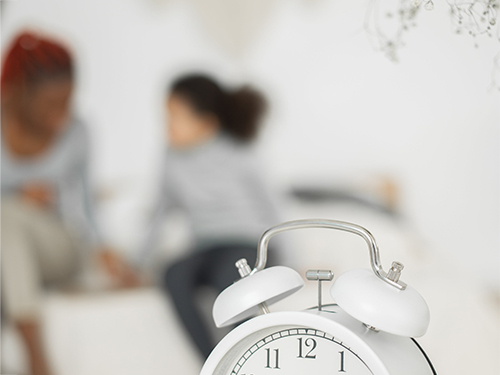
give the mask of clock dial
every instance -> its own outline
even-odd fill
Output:
[[[255,337],[251,342],[247,342],[236,358],[234,364],[226,374],[231,375],[307,375],[311,374],[324,375],[342,374],[359,375],[373,374],[364,362],[349,346],[330,335],[316,329],[300,327],[279,327],[279,328],[263,331],[260,337]]]

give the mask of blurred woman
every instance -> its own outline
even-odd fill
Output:
[[[136,283],[134,275],[121,260],[101,243],[93,218],[88,182],[89,142],[87,130],[83,123],[72,117],[70,107],[74,84],[74,62],[68,50],[59,43],[26,31],[17,37],[6,54],[2,70],[1,85],[2,144],[1,151],[1,181],[2,311],[19,331],[28,351],[33,375],[46,375],[50,373],[41,343],[39,323],[40,299],[44,287],[61,285],[75,278],[85,255],[81,252],[82,248],[91,247],[102,250],[99,255],[106,268],[119,283],[129,285]]]
[[[162,214],[176,208],[185,212],[192,230],[195,244],[192,252],[169,267],[165,274],[165,286],[169,291],[179,316],[202,355],[206,358],[216,344],[204,317],[197,307],[196,294],[202,286],[211,286],[219,292],[239,278],[235,263],[239,258],[246,258],[251,265],[255,261],[257,242],[263,231],[279,221],[275,206],[262,180],[250,146],[256,136],[265,107],[264,98],[256,91],[247,87],[231,90],[224,88],[211,78],[203,75],[187,75],[175,81],[165,102],[168,114],[168,149],[163,170],[163,188],[157,216],[154,222],[151,237],[158,231]],[[151,238],[147,247],[152,246]]]

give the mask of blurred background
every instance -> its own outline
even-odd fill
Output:
[[[407,265],[403,279],[421,292],[431,308],[431,326],[421,342],[440,373],[499,373],[500,327],[499,147],[500,101],[494,61],[500,49],[497,38],[457,34],[448,3],[437,0],[432,11],[421,8],[416,14],[404,13],[408,29],[399,30],[400,1],[334,0],[92,0],[73,2],[61,0],[1,1],[2,52],[19,32],[27,29],[46,33],[68,43],[74,52],[78,68],[73,111],[88,124],[92,144],[91,179],[97,202],[97,218],[107,241],[131,262],[139,256],[138,251],[157,196],[158,175],[164,150],[165,87],[182,72],[203,70],[227,85],[252,84],[268,97],[270,111],[255,147],[265,179],[278,198],[284,220],[319,217],[355,222],[368,228],[378,240],[385,268],[395,259]],[[175,215],[162,223],[161,240],[146,264],[153,286],[126,291],[102,291],[78,294],[48,293],[43,307],[44,338],[55,375],[135,374],[144,371],[151,375],[173,371],[196,375],[202,364],[174,313],[167,297],[155,287],[157,265],[174,261],[188,248],[189,238],[182,215]],[[369,265],[362,241],[343,234],[308,231],[283,237],[282,262],[302,272],[309,268],[330,268],[337,274],[352,268]],[[26,373],[26,356],[14,329],[4,323],[2,337],[2,360],[5,373]],[[299,309],[315,304],[314,284],[275,307]]]

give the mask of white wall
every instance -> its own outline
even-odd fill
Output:
[[[211,35],[221,35],[205,13],[196,13],[194,1],[91,0],[71,2],[64,0],[20,0],[3,3],[2,46],[22,27],[35,25],[67,38],[76,48],[80,70],[80,84],[76,104],[77,110],[89,123],[95,140],[94,171],[98,186],[114,190],[114,196],[104,207],[105,228],[113,243],[131,250],[139,239],[140,224],[151,202],[163,134],[161,98],[165,82],[177,72],[190,67],[203,67],[216,72],[230,82],[254,81],[270,94],[273,111],[259,147],[274,183],[282,187],[305,178],[347,179],[376,174],[387,174],[399,179],[403,193],[403,211],[428,242],[431,249],[459,259],[474,277],[491,285],[498,280],[499,252],[499,94],[488,92],[492,59],[500,45],[485,40],[476,51],[470,37],[452,35],[445,2],[437,2],[435,11],[419,14],[418,27],[409,32],[399,65],[389,62],[383,55],[372,50],[362,29],[366,1],[320,1],[276,0],[266,7],[268,14],[248,21],[258,33],[248,40],[246,51],[226,49],[228,42],[218,43]]]

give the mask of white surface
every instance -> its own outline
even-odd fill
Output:
[[[174,369],[184,374],[197,374],[200,363],[179,326],[167,299],[156,290],[139,290],[137,291],[86,297],[63,298],[55,296],[48,302],[46,317],[47,337],[56,375],[145,374],[164,374]]]
[[[249,275],[230,286],[220,293],[214,304],[213,311],[213,317],[217,327],[221,327],[237,323],[250,317],[257,315],[259,311],[258,304],[265,303],[269,306],[285,298],[299,290],[304,286],[304,282],[299,274],[294,270],[288,267],[280,266],[275,266],[263,270],[253,274]]]
[[[341,274],[333,284],[330,292],[333,299],[346,312],[358,320],[385,332],[408,337],[419,337],[424,335],[428,328],[430,316],[428,307],[424,299],[410,284],[403,290],[399,290],[379,279],[371,269],[355,269]]]
[[[201,366],[201,362],[178,323],[167,298],[158,291],[145,289],[133,291],[83,296],[52,295],[47,297],[44,312],[45,340],[47,344],[48,355],[55,375],[106,375],[115,374],[126,375],[139,374],[158,375],[169,373],[174,370],[182,374],[197,374]],[[23,356],[22,347],[14,342],[16,338],[10,329],[1,334],[6,340],[3,351],[5,375],[24,375],[25,363],[21,362]]]

